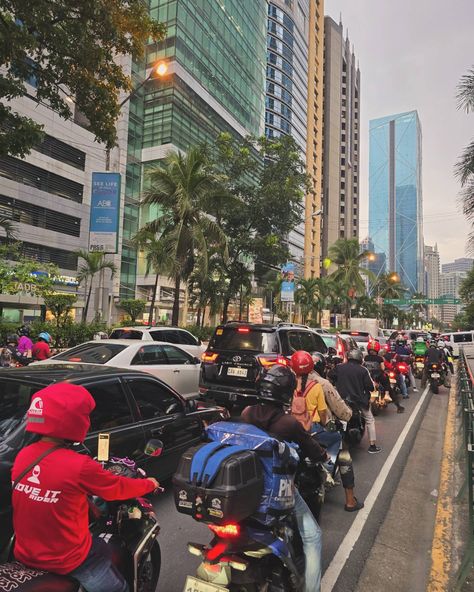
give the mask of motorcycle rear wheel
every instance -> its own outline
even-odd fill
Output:
[[[155,592],[157,587],[161,568],[161,550],[158,541],[155,540],[148,554],[142,557],[138,565],[138,577],[137,588],[138,592]]]
[[[435,381],[431,381],[430,384],[430,388],[432,393],[435,394],[439,394],[439,387],[437,382]]]

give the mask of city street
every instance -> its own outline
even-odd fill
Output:
[[[323,592],[354,590],[375,538],[387,512],[405,466],[422,419],[431,400],[432,394],[420,392],[411,395],[404,403],[406,410],[404,414],[398,415],[392,406],[381,413],[376,420],[378,442],[384,450],[378,455],[368,455],[366,438],[353,452],[356,486],[355,491],[358,498],[365,501],[366,507],[357,514],[346,513],[343,508],[343,487],[337,487],[328,493],[324,507],[321,522],[323,533]],[[160,543],[162,550],[162,569],[158,591],[182,592],[186,576],[192,573],[200,561],[188,554],[186,547],[188,541],[203,542],[210,539],[207,528],[176,512],[170,483],[166,493],[154,503],[161,526]],[[431,442],[433,448],[441,449],[443,435],[440,431],[436,442]],[[447,389],[441,389],[441,396],[447,400]],[[438,479],[438,466],[433,472],[434,481]],[[419,532],[421,537],[424,530],[420,527]],[[418,571],[423,571],[418,564]]]

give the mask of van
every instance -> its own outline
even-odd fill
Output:
[[[467,357],[474,357],[474,331],[466,331],[462,332],[446,333],[441,335],[440,338],[446,341],[447,345],[452,347],[454,356],[458,358],[460,348],[463,349]]]

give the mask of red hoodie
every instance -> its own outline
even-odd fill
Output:
[[[12,497],[14,526],[16,537],[15,558],[28,566],[60,574],[67,574],[76,568],[85,560],[91,545],[91,535],[89,531],[87,494],[97,495],[105,500],[124,500],[141,496],[154,490],[154,485],[150,480],[119,477],[103,469],[101,465],[89,457],[67,449],[58,449],[47,456],[23,477],[16,487]],[[54,447],[55,443],[40,441],[21,450],[16,459],[12,471],[12,481],[47,448]]]

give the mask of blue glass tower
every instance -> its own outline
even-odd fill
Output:
[[[375,251],[386,255],[386,271],[398,273],[403,284],[412,292],[423,291],[423,230],[422,221],[421,144],[422,138],[421,127],[417,110],[370,121],[369,176],[369,235],[374,244]]]

